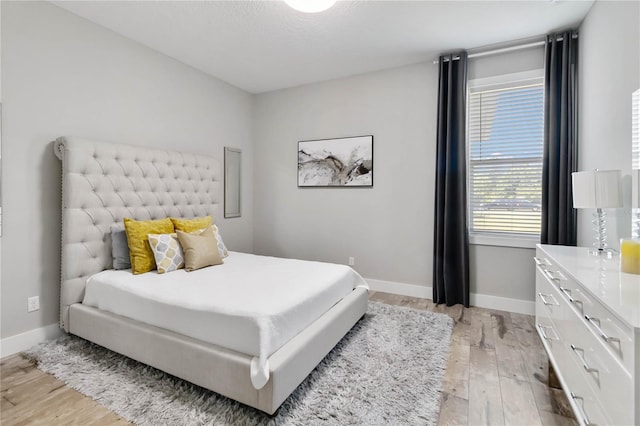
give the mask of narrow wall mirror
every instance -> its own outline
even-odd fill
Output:
[[[225,179],[224,184],[224,218],[241,217],[241,155],[242,153],[240,149],[224,147],[224,175]]]

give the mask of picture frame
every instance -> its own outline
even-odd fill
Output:
[[[365,135],[336,138],[298,141],[298,187],[302,188],[309,187],[373,187],[373,135]]]

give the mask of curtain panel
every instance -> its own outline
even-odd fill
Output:
[[[542,201],[541,244],[577,245],[577,213],[572,204],[572,188],[571,173],[577,170],[578,106],[578,40],[574,31],[568,31],[560,34],[554,34],[547,36],[545,55],[545,94],[544,139],[542,185]]]
[[[439,59],[439,71],[436,172],[434,239],[433,301],[438,304],[444,303],[448,306],[459,304],[469,307],[469,244],[467,220],[466,134],[467,53],[443,55]]]

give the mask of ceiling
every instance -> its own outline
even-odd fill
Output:
[[[259,93],[436,59],[439,53],[461,48],[470,49],[545,34],[563,29],[577,27],[592,6],[592,1],[372,1],[363,0],[341,1],[327,11],[316,14],[307,14],[293,10],[280,0],[263,1],[53,1],[56,5],[251,93]]]

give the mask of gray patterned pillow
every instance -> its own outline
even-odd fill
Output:
[[[112,249],[113,269],[117,270],[130,269],[131,267],[130,258],[130,254],[127,237],[125,232],[124,223],[119,223],[110,226],[112,245]]]
[[[185,267],[184,256],[182,248],[176,234],[172,233],[173,234],[148,234],[148,240],[154,255],[157,267],[157,272],[160,274],[177,270]]]

